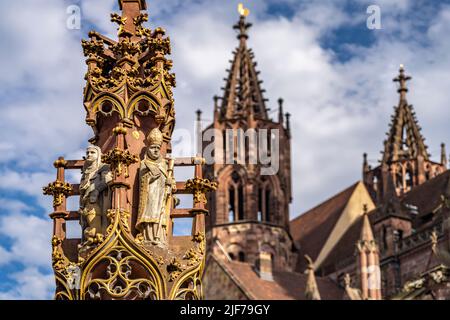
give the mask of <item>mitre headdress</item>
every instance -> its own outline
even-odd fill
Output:
[[[155,128],[151,130],[147,138],[148,141],[150,146],[153,145],[157,145],[161,146],[163,141],[163,136],[161,132],[158,128]]]

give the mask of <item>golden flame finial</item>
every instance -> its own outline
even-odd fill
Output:
[[[246,9],[242,3],[239,3],[238,6],[238,11],[241,16],[247,17],[249,15],[250,11],[247,7]]]

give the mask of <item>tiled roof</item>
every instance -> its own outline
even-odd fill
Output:
[[[224,270],[234,279],[241,288],[251,299],[260,300],[305,300],[305,290],[308,275],[294,272],[280,271],[273,271],[273,277],[274,281],[270,281],[262,280],[252,265],[248,263],[234,261],[228,262],[217,259],[218,263],[222,265]],[[322,300],[341,300],[345,294],[344,290],[331,280],[327,278],[316,277],[317,283]]]
[[[316,259],[330,234],[346,206],[358,183],[355,184],[310,210],[291,221],[290,226],[291,233],[295,242],[300,245],[300,250],[303,254],[307,254],[314,260]],[[300,263],[304,259],[299,259]],[[299,268],[301,271],[303,268]]]

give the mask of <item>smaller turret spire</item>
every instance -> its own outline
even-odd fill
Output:
[[[290,132],[290,118],[291,114],[289,112],[285,114],[286,120],[286,129],[289,134]]]
[[[399,75],[395,78],[392,80],[395,82],[399,82],[399,87],[397,91],[400,93],[400,101],[406,101],[406,92],[408,92],[407,84],[407,80],[408,81],[412,79],[410,76],[406,76],[404,71],[404,67],[402,63],[400,66],[399,73]]]
[[[202,111],[199,109],[197,109],[196,113],[197,117],[197,121],[200,122],[201,120]]]
[[[367,153],[363,153],[363,175],[371,169],[368,163],[367,157]]]
[[[446,147],[445,143],[442,143],[441,146],[441,165],[445,167],[446,168],[448,164],[446,149]]]
[[[363,217],[363,225],[361,231],[361,235],[360,240],[363,241],[374,241],[374,237],[373,234],[368,215],[368,209],[367,204],[364,204],[363,207],[363,212],[364,210]]]
[[[283,109],[283,104],[284,100],[281,98],[278,99],[279,109],[279,114],[278,119],[279,117],[278,122],[281,124],[283,124],[284,120]]]
[[[359,254],[358,259],[359,272],[361,279],[362,299],[372,299],[377,300],[381,299],[381,283],[379,263],[379,251],[373,233],[368,215],[368,208],[365,203],[363,206],[363,217],[360,240],[357,243],[357,249]]]

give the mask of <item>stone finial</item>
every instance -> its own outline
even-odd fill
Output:
[[[201,120],[202,111],[199,109],[197,109],[196,113],[197,117],[197,121],[200,122]]]
[[[368,209],[367,204],[364,204],[363,207],[363,212],[364,210],[363,217],[363,225],[361,231],[361,236],[360,240],[363,241],[373,241],[374,239],[373,232],[371,227],[370,222],[368,215]]]
[[[446,146],[445,143],[442,143],[441,146],[441,165],[445,167],[447,167],[448,163],[446,150]]]
[[[314,272],[314,264],[311,258],[307,255],[304,255],[305,259],[307,260],[308,266],[306,271],[307,275],[307,279],[305,291],[305,297],[309,300],[321,300],[320,294]]]
[[[283,111],[283,104],[284,100],[280,97],[278,100],[279,110],[279,114],[278,118],[279,118],[278,122],[281,124],[283,124],[284,120]]]

